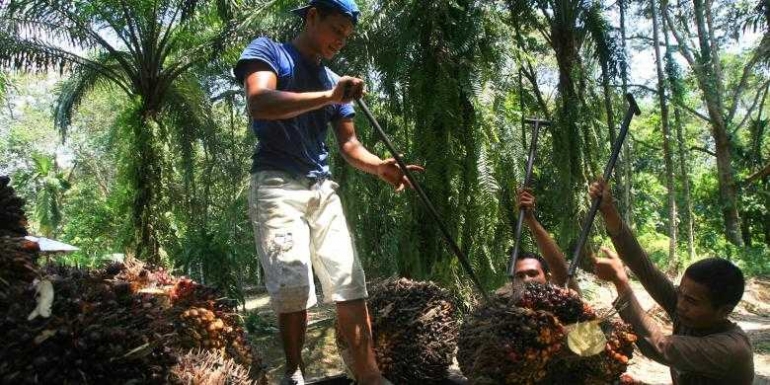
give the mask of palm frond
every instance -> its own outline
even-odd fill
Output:
[[[252,0],[243,6],[248,11],[243,13],[241,17],[234,18],[235,22],[233,29],[233,36],[243,39],[250,39],[259,34],[265,33],[269,25],[273,24],[270,29],[274,31],[285,31],[283,33],[298,32],[296,20],[288,12],[294,4],[288,4],[289,2],[274,0]],[[277,39],[281,39],[278,35],[273,37]],[[217,0],[220,1],[228,1],[226,0]],[[290,28],[293,23],[294,27]]]
[[[496,179],[495,179],[493,170],[494,168],[492,163],[489,159],[486,147],[482,146],[480,150],[477,162],[478,182],[482,189],[495,204],[497,204],[497,197],[500,190],[500,186]]]
[[[114,54],[124,68],[124,71],[131,73],[133,68],[128,61],[117,55],[118,50],[95,28],[99,25],[91,20],[95,8],[88,3],[83,4],[53,0],[14,0],[9,2],[7,7],[0,10],[0,19],[8,19],[11,30],[15,30],[16,34],[8,34],[23,39],[27,37],[36,40],[48,41],[47,45],[63,47],[58,41],[64,38],[68,39],[71,46],[83,48],[100,48]],[[51,39],[52,32],[60,34],[64,31],[59,40]],[[115,32],[120,36],[119,30]]]
[[[534,2],[530,0],[507,0],[506,4],[510,13],[510,17],[518,23],[526,25],[531,25],[531,23],[537,23],[539,19],[535,13],[536,7]]]
[[[186,183],[190,183],[193,178],[195,165],[194,158],[196,140],[201,139],[206,146],[217,139],[214,134],[215,124],[212,118],[211,104],[198,79],[190,75],[178,78],[167,91],[164,113],[165,118],[169,120],[175,130],[174,134],[176,138],[175,142],[179,148],[182,156],[182,162],[181,166]]]
[[[205,0],[179,0],[179,5],[172,3],[173,6],[167,6],[164,8],[171,9],[176,8],[182,10],[181,18],[182,22],[188,20],[195,16],[195,14],[201,12],[203,7],[211,6],[214,8],[218,16],[223,20],[230,20],[238,11],[243,9],[246,5],[243,0],[215,0],[211,1]]]
[[[90,27],[89,23],[83,12],[79,12],[75,3],[47,0],[12,0],[0,5],[0,17],[2,28],[7,34],[18,36],[19,38],[56,39],[63,41],[72,46],[83,48],[94,48],[97,44],[94,38],[94,32]]]
[[[104,73],[103,68],[112,68],[114,72],[119,70],[111,54],[106,53],[99,56],[92,61],[95,63],[99,63],[100,67],[96,68],[91,66],[82,65],[75,68],[68,79],[60,82],[56,87],[59,94],[54,110],[54,124],[59,130],[63,138],[66,136],[75,111],[79,106],[85,96],[91,91],[101,82],[110,80]]]
[[[622,50],[616,42],[620,40],[613,36],[613,29],[606,17],[600,1],[592,1],[587,3],[583,13],[583,20],[586,31],[590,36],[594,44],[597,58],[607,70],[607,76],[612,79],[618,76],[620,67],[619,62],[624,59]]]
[[[193,137],[204,138],[208,135],[211,135],[214,124],[212,117],[211,103],[200,82],[195,76],[189,74],[184,76],[180,76],[171,86],[168,90],[166,96],[167,104],[164,111],[166,116],[182,131],[187,132],[186,137],[193,138]]]

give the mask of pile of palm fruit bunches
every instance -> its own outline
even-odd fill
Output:
[[[457,347],[458,323],[459,315],[455,300],[452,295],[432,282],[420,282],[402,278],[386,280],[371,286],[368,306],[372,322],[372,331],[377,363],[384,376],[395,384],[438,384],[446,380]],[[337,324],[336,338],[338,349],[347,364],[351,358]]]
[[[489,303],[482,303],[463,324],[459,335],[457,359],[463,372],[472,384],[610,384],[621,383],[626,380],[625,373],[636,339],[629,325],[616,318],[601,319],[600,326],[607,340],[604,351],[598,354],[584,357],[572,353],[565,342],[565,326],[597,319],[597,313],[573,291],[549,284],[527,283],[518,299],[503,293],[496,294]]]
[[[236,317],[234,304],[214,289],[184,278],[178,278],[161,269],[152,270],[137,262],[112,264],[102,269],[86,270],[54,265],[42,266],[38,264],[39,249],[36,243],[25,240],[26,233],[23,201],[16,197],[7,177],[0,177],[0,340],[3,346],[0,350],[0,383],[25,384],[74,383],[118,384],[265,384],[266,380],[261,358],[250,344]]]
[[[445,382],[455,351],[460,368],[471,384],[617,384],[628,380],[624,376],[636,339],[629,325],[616,318],[602,319],[600,325],[607,339],[604,351],[596,355],[581,357],[567,349],[565,326],[598,319],[597,312],[573,291],[550,284],[546,285],[534,283],[526,284],[521,295],[515,301],[507,292],[495,294],[490,303],[482,303],[463,322],[461,328],[456,299],[434,283],[414,281],[402,278],[388,280],[372,286],[368,303],[372,321],[372,330],[377,362],[386,377],[398,384],[435,384]],[[337,347],[347,363],[351,358],[337,324]]]

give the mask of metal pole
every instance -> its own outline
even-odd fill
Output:
[[[641,112],[633,96],[629,93],[625,95],[629,103],[629,107],[626,113],[619,133],[613,146],[610,158],[604,170],[603,178],[607,182],[611,177],[611,175],[628,131],[632,119],[634,115],[639,115]],[[575,249],[573,253],[572,261],[568,271],[567,280],[564,285],[566,287],[569,281],[573,277],[582,255],[581,253],[601,201],[601,196],[593,200],[585,223],[583,227]]]
[[[540,125],[548,125],[551,123],[545,120],[533,119],[526,119],[525,122],[528,123],[533,124],[533,129],[531,143],[527,163],[525,177],[522,186],[523,189],[530,184],[534,161],[537,153],[537,145],[539,134]],[[507,273],[511,280],[515,280],[515,265],[518,258],[524,215],[525,210],[520,208],[514,235],[514,246],[509,261]]]
[[[489,303],[490,300],[479,280],[472,268],[468,259],[451,236],[443,221],[435,208],[418,182],[413,175],[408,169],[400,154],[389,139],[386,134],[370,111],[365,102],[361,99],[355,99],[356,103],[363,112],[381,139],[388,149],[422,201],[428,209],[438,226],[450,249],[457,257],[460,263],[484,299]]]

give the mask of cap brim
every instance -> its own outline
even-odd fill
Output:
[[[312,6],[313,5],[308,5],[303,7],[302,7],[291,10],[291,13],[293,13],[298,16],[303,17],[304,17],[306,13]]]
[[[309,9],[315,6],[316,5],[311,5],[313,4],[298,8],[291,10],[291,13],[293,13],[298,16],[302,18],[304,18],[306,14]],[[355,12],[355,14],[351,14],[346,12],[342,12],[342,14],[349,18],[353,24],[353,25],[357,25],[358,19],[358,12]]]

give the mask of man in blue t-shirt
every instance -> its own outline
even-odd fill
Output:
[[[336,191],[338,185],[331,180],[325,141],[328,125],[332,124],[342,156],[355,168],[376,175],[400,191],[411,186],[394,159],[383,160],[366,150],[356,137],[353,121],[354,112],[351,102],[364,94],[364,82],[360,79],[336,75],[322,63],[338,53],[352,33],[360,14],[354,0],[311,0],[307,6],[294,10],[305,21],[301,32],[292,42],[278,43],[264,36],[252,41],[242,54],[234,70],[236,77],[244,84],[252,128],[259,141],[253,159],[249,207],[250,218],[253,224],[257,251],[266,276],[266,286],[279,321],[279,327],[286,358],[286,375],[281,384],[303,384],[301,352],[306,333],[307,309],[316,303],[313,273],[317,276],[322,286],[326,302],[336,302],[339,324],[352,356],[351,368],[360,384],[390,384],[380,374],[374,355],[370,323],[365,301],[367,295],[365,279]],[[423,170],[420,166],[410,165],[408,169]]]

